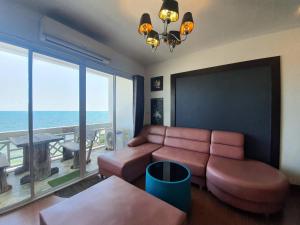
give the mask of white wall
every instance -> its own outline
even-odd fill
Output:
[[[21,5],[5,0],[0,0],[0,36],[9,36],[19,38],[41,46],[47,46],[39,40],[39,33],[40,21],[43,15],[25,7]],[[118,52],[107,46],[100,44],[94,48],[103,53],[103,55],[111,59],[110,67],[117,71],[123,72],[129,74],[136,75],[134,74],[144,75],[144,67],[130,58]]]
[[[281,116],[281,154],[280,167],[289,177],[291,183],[300,184],[300,28],[275,33],[231,43],[202,51],[197,52],[177,58],[172,59],[161,63],[149,66],[146,69],[147,76],[145,86],[145,111],[146,123],[149,123],[150,113],[150,97],[164,97],[164,119],[165,125],[170,125],[170,74],[171,74],[232,63],[274,56],[281,56],[281,84],[282,92],[281,97],[282,101]],[[161,76],[164,76],[164,91],[150,93],[150,76]]]

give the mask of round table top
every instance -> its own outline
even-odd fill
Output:
[[[155,162],[148,165],[146,171],[148,175],[161,182],[172,183],[183,182],[190,178],[191,176],[190,170],[185,166],[179,163],[171,161],[157,161],[159,162]]]

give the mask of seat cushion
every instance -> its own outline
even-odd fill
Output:
[[[64,201],[41,211],[40,214],[40,224],[43,225],[77,225],[142,225],[159,225],[163,224],[174,225],[183,225],[186,219],[186,214],[178,209],[134,186],[117,177],[113,176]]]
[[[145,171],[136,171],[139,170],[144,169],[144,163],[145,165],[151,161],[151,153],[161,147],[161,145],[149,143],[147,143],[134,147],[128,147],[121,150],[114,151],[103,153],[98,156],[98,160],[99,170],[103,169],[104,170],[109,172],[114,175],[125,178],[128,177],[124,173],[125,169],[127,174],[131,172],[130,177],[136,177],[131,173],[141,174],[145,173]],[[138,162],[141,161],[141,163]],[[137,166],[137,168],[134,167]]]
[[[190,169],[193,176],[198,176],[205,177],[206,167],[208,161],[209,155],[204,153],[193,151],[186,150],[172,147],[167,147],[165,146],[152,153],[152,157],[154,161],[165,160],[177,161],[185,165]]]
[[[207,166],[207,180],[214,185],[223,191],[241,199],[255,202],[270,203],[282,202],[285,198],[288,190],[288,182],[286,177],[278,170],[268,165],[258,161],[252,160],[238,160],[214,156],[211,155]]]

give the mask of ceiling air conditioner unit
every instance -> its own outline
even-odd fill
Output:
[[[63,48],[72,52],[78,53],[81,55],[94,61],[100,62],[104,64],[108,64],[111,60],[97,53],[97,49],[100,52],[102,47],[105,49],[104,45],[101,43],[75,30],[55,20],[48,17],[43,17],[41,21],[40,30],[40,41],[53,45],[57,47]]]

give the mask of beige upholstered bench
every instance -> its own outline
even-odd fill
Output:
[[[72,197],[49,208],[45,209],[40,212],[40,225],[47,225],[125,225],[160,225],[164,224],[171,225],[180,225],[185,224],[186,214],[178,209],[138,188],[115,176],[111,176],[111,177]]]

